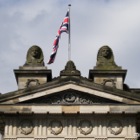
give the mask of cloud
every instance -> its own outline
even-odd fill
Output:
[[[44,52],[45,62],[48,68],[48,69],[52,69],[53,77],[59,76],[60,71],[64,68],[68,59],[68,37],[66,33],[62,34],[60,41],[60,46],[56,57],[56,61],[51,65],[47,65],[52,49],[52,44],[55,38],[58,29],[66,13],[69,3],[72,3],[71,10],[71,57],[74,62],[76,66],[81,72],[84,77],[88,77],[89,69],[92,69],[96,64],[96,59],[98,50],[101,46],[105,45],[109,45],[112,49],[114,53],[117,65],[121,66],[128,71],[125,82],[129,87],[140,88],[140,80],[139,72],[140,68],[138,60],[140,59],[139,53],[140,51],[140,40],[139,42],[140,30],[139,26],[140,24],[140,0],[129,0],[125,1],[119,0],[76,0],[78,1],[70,0],[44,0],[40,1],[36,0],[1,0],[0,3],[0,41],[1,45],[0,50],[0,66],[1,70],[0,75],[0,92],[4,93],[10,91],[17,90],[16,80],[14,76],[13,69],[17,69],[25,63],[26,55],[27,51],[29,47],[35,44],[40,46]]]

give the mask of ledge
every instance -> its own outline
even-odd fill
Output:
[[[88,105],[84,106],[80,105],[72,106],[61,106],[49,105],[43,104],[45,105],[0,105],[0,113],[9,114],[17,114],[15,113],[24,114],[58,114],[94,114],[109,114],[107,113],[114,114],[135,114],[140,113],[140,105],[96,105],[90,106]]]

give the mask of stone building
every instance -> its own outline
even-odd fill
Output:
[[[112,49],[108,46],[104,46],[99,49],[97,56],[97,63],[93,68],[89,70],[89,76],[86,78],[82,76],[79,70],[77,70],[73,61],[68,61],[63,71],[60,71],[60,75],[56,78],[52,78],[52,71],[45,67],[43,53],[40,47],[36,46],[32,46],[27,53],[27,58],[25,64],[14,71],[18,87],[19,90],[0,95],[0,130],[4,140],[135,140],[139,138],[140,126],[140,89],[130,88],[124,83],[127,71],[115,63]]]

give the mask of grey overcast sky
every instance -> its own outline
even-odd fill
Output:
[[[55,62],[51,65],[47,65],[52,49],[52,45],[56,35],[58,29],[66,13],[68,8],[68,4],[71,3],[71,58],[74,62],[78,70],[80,70],[83,77],[88,77],[89,69],[93,69],[96,64],[97,53],[100,47],[104,45],[107,45],[111,47],[114,53],[115,61],[117,65],[122,66],[123,69],[128,69],[127,74],[125,82],[130,88],[140,88],[140,16],[140,0],[0,0],[0,70],[0,93],[6,93],[12,91],[17,90],[17,85],[14,74],[13,70],[19,68],[19,66],[23,66],[26,60],[26,54],[29,48],[33,45],[37,45],[41,47],[43,51],[45,64],[48,68],[48,69],[52,69],[53,78],[59,76],[61,70],[63,70],[68,60],[68,36],[65,32],[61,36],[59,47]]]

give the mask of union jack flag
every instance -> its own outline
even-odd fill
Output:
[[[64,32],[69,33],[70,29],[68,28],[70,27],[69,24],[70,23],[69,20],[70,20],[69,17],[69,10],[68,10],[64,19],[58,31],[55,39],[53,45],[53,49],[51,54],[50,57],[48,64],[50,64],[54,62],[56,55],[59,45],[59,40],[62,32],[63,33]]]

